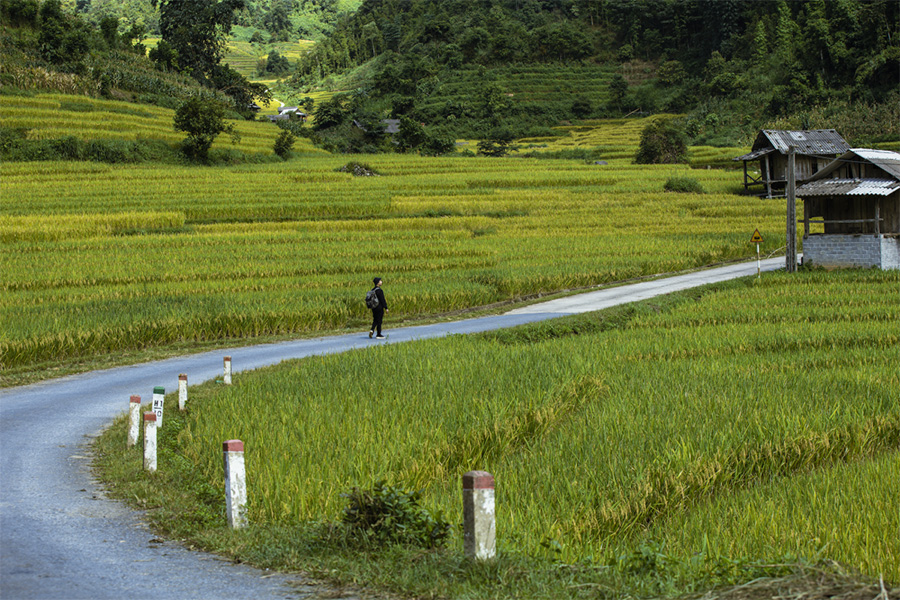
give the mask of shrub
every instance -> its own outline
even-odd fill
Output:
[[[275,141],[273,149],[276,155],[277,155],[286,161],[289,156],[290,152],[296,140],[296,136],[287,129],[282,129]]]
[[[443,517],[441,513],[434,513],[419,505],[420,494],[416,492],[409,492],[387,485],[384,481],[380,481],[370,490],[353,489],[341,496],[348,499],[348,505],[344,508],[343,522],[364,541],[374,542],[379,544],[400,543],[431,548],[442,545],[450,531],[450,525]]]
[[[664,186],[664,190],[668,192],[689,193],[701,194],[706,192],[698,180],[688,177],[672,177],[667,180]]]
[[[639,164],[663,164],[682,163],[687,161],[687,136],[679,120],[674,119],[658,119],[646,126],[642,132],[638,151],[635,157],[635,162]]]
[[[204,162],[208,160],[209,150],[217,136],[222,132],[231,133],[233,142],[237,142],[233,124],[226,124],[224,120],[225,114],[225,108],[221,103],[200,97],[194,96],[185,101],[177,110],[174,119],[174,130],[187,132],[188,136],[183,143],[183,149],[186,156],[190,159]]]

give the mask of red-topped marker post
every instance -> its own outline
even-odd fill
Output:
[[[230,529],[244,528],[247,524],[246,506],[247,496],[244,451],[244,443],[240,440],[228,440],[223,443],[223,451],[227,518]]]
[[[141,397],[137,395],[130,396],[129,411],[129,424],[126,447],[131,448],[136,445],[140,435],[141,410]]]
[[[486,471],[471,471],[463,474],[464,535],[464,551],[466,556],[479,560],[490,560],[496,556],[495,495],[494,477]]]
[[[178,381],[178,392],[179,410],[184,411],[186,406],[187,398],[187,374],[179,374]]]
[[[223,380],[225,385],[232,385],[232,361],[230,356],[226,356],[224,359],[224,376]]]
[[[156,472],[157,468],[157,415],[153,412],[143,413],[144,431],[144,449],[143,466],[144,470],[151,472]]]

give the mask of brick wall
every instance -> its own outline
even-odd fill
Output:
[[[884,269],[900,269],[900,240],[896,237],[875,236],[870,234],[862,235],[845,235],[830,234],[826,235],[813,235],[803,239],[803,263],[826,268],[845,267],[878,267]]]

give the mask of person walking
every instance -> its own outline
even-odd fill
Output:
[[[369,333],[369,338],[375,337],[377,339],[386,339],[382,332],[382,325],[384,314],[388,309],[384,293],[381,288],[383,281],[381,277],[376,277],[372,280],[374,285],[373,290],[378,301],[376,306],[372,308],[373,316],[373,321]]]

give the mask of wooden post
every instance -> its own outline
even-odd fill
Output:
[[[471,471],[463,474],[464,532],[464,551],[466,556],[480,561],[492,559],[496,556],[495,499],[494,480],[493,476],[485,471]]]
[[[766,173],[765,173],[767,192],[767,198],[772,198],[772,187],[771,183],[773,174],[772,174],[770,157],[768,153],[765,156],[765,163]]]
[[[803,209],[804,211],[804,240],[809,237],[810,231],[810,212],[808,200],[804,199]]]
[[[880,204],[881,202],[879,198],[875,198],[875,227],[874,229],[875,237],[880,237],[881,232],[880,231]]]
[[[143,466],[144,470],[151,472],[156,472],[157,468],[157,415],[153,412],[143,413],[144,429],[144,447]]]
[[[135,446],[140,435],[141,410],[141,397],[137,395],[130,396],[129,411],[129,426],[127,438],[127,447],[130,448]]]
[[[242,440],[231,440],[223,442],[223,452],[227,518],[229,527],[233,529],[244,528],[247,524],[246,507],[247,497],[244,452],[244,446]]]
[[[788,150],[787,187],[786,186],[787,209],[786,225],[787,243],[786,268],[788,273],[793,273],[797,271],[796,240],[796,210],[795,187],[796,183],[795,178],[795,156],[796,148],[791,145]]]
[[[179,394],[179,410],[184,411],[186,406],[187,398],[187,374],[179,374],[178,388]]]

